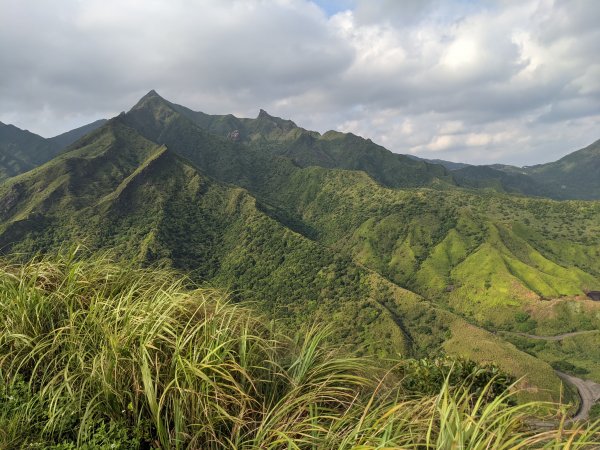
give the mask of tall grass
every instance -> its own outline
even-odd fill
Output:
[[[556,429],[536,432],[529,424],[532,415],[549,405],[533,404],[510,406],[508,391],[490,400],[485,389],[475,397],[467,387],[452,388],[446,381],[438,395],[410,399],[395,387],[394,380],[366,359],[344,356],[326,343],[327,331],[317,326],[303,330],[293,339],[277,333],[249,308],[229,303],[221,292],[191,288],[187,280],[168,271],[142,269],[114,263],[104,255],[81,260],[72,252],[49,258],[39,257],[25,264],[0,263],[0,448],[95,448],[230,449],[330,449],[433,448],[444,449],[591,448],[598,437],[596,424],[569,428],[562,422]]]

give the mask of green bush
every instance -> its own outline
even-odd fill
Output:
[[[481,366],[472,361],[461,358],[444,355],[434,358],[416,360],[409,359],[402,362],[399,369],[402,375],[400,384],[403,392],[420,397],[436,395],[446,383],[450,389],[466,389],[475,396],[480,397],[485,390],[487,400],[491,400],[511,388],[516,380],[502,371],[495,365]]]
[[[552,361],[551,365],[554,369],[559,371],[568,373],[576,375],[585,375],[589,373],[587,369],[577,366],[574,364],[564,360]]]

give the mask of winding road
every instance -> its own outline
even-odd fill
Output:
[[[600,384],[594,382],[589,380],[585,380],[559,371],[555,371],[560,378],[576,387],[579,393],[581,400],[579,407],[575,415],[570,419],[575,421],[588,419],[591,408],[596,401],[600,399]]]
[[[600,330],[586,330],[584,331],[579,331],[560,334],[559,335],[547,336],[533,335],[525,333],[505,331],[501,333],[515,335],[537,340],[556,341],[562,340],[566,338],[573,337],[581,335],[598,333]]]
[[[578,391],[581,401],[578,410],[571,419],[572,421],[585,420],[589,419],[589,414],[592,407],[600,398],[600,384],[589,380],[585,380],[559,371],[555,371],[558,376],[564,381],[574,386]],[[596,333],[600,330],[587,330],[585,331],[570,332],[552,336],[542,336],[516,332],[503,332],[507,334],[516,335],[536,340],[555,341],[559,341],[563,339],[580,335]]]

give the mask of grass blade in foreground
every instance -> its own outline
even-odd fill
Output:
[[[373,361],[345,355],[327,344],[327,334],[318,327],[307,329],[302,338],[292,339],[273,331],[267,322],[247,307],[228,303],[223,293],[206,289],[190,289],[188,280],[166,271],[134,268],[115,263],[104,256],[81,260],[72,254],[37,259],[25,264],[0,263],[0,448],[99,448],[254,449],[320,449],[435,448],[440,449],[593,448],[600,438],[597,423],[568,430],[564,423],[555,430],[537,432],[526,425],[538,411],[555,407],[547,404],[512,405],[510,393],[488,395],[491,384],[475,395],[469,386],[444,383],[438,394],[417,396],[400,388],[402,381],[374,366]]]

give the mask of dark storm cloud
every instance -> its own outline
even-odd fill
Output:
[[[131,106],[152,87],[171,100],[207,112],[253,116],[261,106],[272,113],[290,117],[303,126],[322,131],[332,128],[363,134],[395,151],[472,162],[498,161],[527,164],[552,159],[599,138],[600,62],[595,49],[599,40],[600,3],[590,0],[557,1],[545,0],[472,2],[467,0],[441,1],[342,0],[332,6],[300,0],[190,1],[182,0],[64,0],[60,2],[0,0],[0,120],[50,136],[100,117],[108,117]]]

